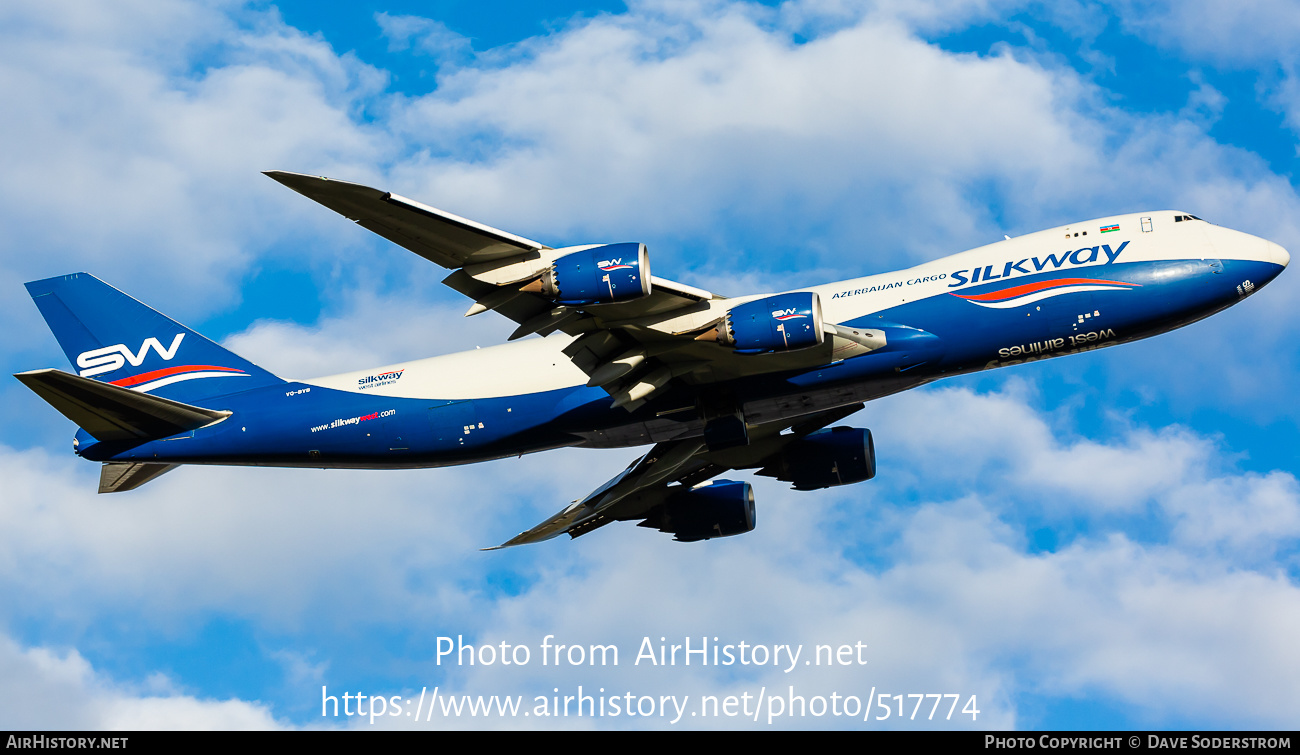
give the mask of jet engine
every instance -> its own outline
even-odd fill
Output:
[[[855,483],[871,479],[876,475],[876,465],[873,440],[870,430],[850,427],[837,427],[819,431],[789,443],[778,457],[769,461],[757,474],[792,483],[796,490],[812,490]]]
[[[740,354],[757,354],[794,351],[821,345],[824,340],[823,320],[819,297],[815,292],[795,292],[767,297],[743,303],[730,309],[716,328],[716,341],[731,346]]]
[[[704,486],[674,494],[665,503],[658,507],[638,526],[653,527],[660,531],[674,534],[677,541],[691,542],[746,533],[753,530],[756,522],[754,497],[751,486],[745,482],[720,479]]]
[[[646,245],[638,243],[619,243],[588,248],[566,254],[554,260],[538,280],[523,289],[539,293],[564,306],[581,306],[628,301],[648,296],[651,292],[651,276]]]

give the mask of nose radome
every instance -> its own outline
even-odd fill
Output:
[[[1286,249],[1275,243],[1271,242],[1266,242],[1267,246],[1269,260],[1285,267],[1288,265],[1290,260],[1290,256]]]

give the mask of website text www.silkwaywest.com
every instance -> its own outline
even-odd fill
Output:
[[[867,723],[882,721],[969,725],[979,720],[978,696],[963,690],[887,690],[837,673],[834,677],[854,688],[829,690],[810,680],[801,688],[799,676],[815,669],[866,669],[868,644],[858,641],[812,645],[721,641],[716,637],[685,637],[680,641],[644,637],[634,653],[621,652],[617,644],[566,644],[547,634],[539,643],[471,644],[458,637],[438,636],[436,643],[436,665],[465,669],[485,667],[519,670],[590,668],[594,671],[625,665],[640,670],[719,668],[724,671],[790,675],[774,686],[760,683],[715,694],[661,693],[662,676],[646,684],[656,692],[596,684],[547,685],[533,694],[481,694],[451,693],[441,686],[426,686],[400,694],[374,695],[361,691],[321,688],[321,716],[327,719],[359,718],[375,723],[405,721],[428,723],[438,719],[509,718],[636,718],[674,725],[706,718],[748,720],[760,724],[792,723],[795,719],[837,719]]]

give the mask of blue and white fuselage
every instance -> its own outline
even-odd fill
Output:
[[[462,464],[567,446],[691,445],[680,453],[717,468],[777,467],[774,454],[735,461],[725,449],[751,442],[744,428],[780,428],[944,377],[1071,354],[1149,337],[1204,318],[1247,297],[1280,274],[1290,257],[1279,245],[1172,211],[1098,219],[1009,239],[908,269],[800,290],[820,311],[783,306],[776,294],[706,299],[687,307],[619,322],[602,320],[600,306],[587,306],[599,327],[632,334],[634,348],[595,369],[609,371],[619,357],[650,374],[644,398],[616,400],[608,385],[593,384],[593,368],[573,353],[593,331],[559,332],[482,349],[308,380],[281,380],[162,317],[143,326],[90,325],[85,336],[64,333],[112,305],[109,299],[78,305],[79,292],[100,283],[89,276],[52,279],[28,285],[81,376],[219,414],[214,420],[164,437],[98,437],[80,429],[76,451],[86,459],[117,464],[220,464],[298,467],[409,468]],[[708,328],[749,302],[761,302],[782,335],[816,314],[818,344],[782,352],[752,353],[722,343]],[[738,440],[700,445],[706,426],[720,415],[739,417]],[[576,513],[552,526],[576,536]],[[631,515],[647,516],[650,503]],[[693,481],[686,473],[668,479]]]

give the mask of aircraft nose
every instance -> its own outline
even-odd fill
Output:
[[[1267,242],[1267,255],[1269,260],[1284,267],[1288,266],[1290,260],[1290,256],[1286,249],[1275,243],[1271,242]]]

